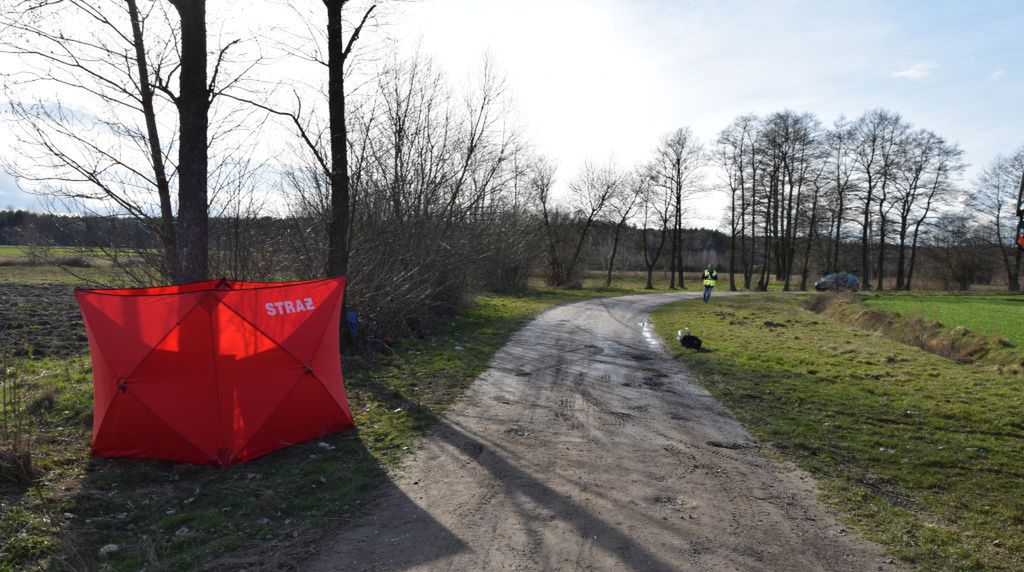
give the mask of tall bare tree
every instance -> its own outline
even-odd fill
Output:
[[[968,204],[979,212],[985,220],[985,225],[992,239],[991,243],[997,249],[1006,277],[1009,291],[1019,291],[1021,270],[1022,252],[1016,245],[1017,208],[1024,196],[1024,145],[1009,156],[999,156],[986,166],[979,175],[974,191],[970,194]]]
[[[207,45],[205,0],[170,0],[180,16],[181,46],[181,57],[179,77],[180,89],[174,100],[178,110],[180,126],[180,136],[178,168],[178,219],[177,224],[178,282],[189,282],[208,278],[209,253],[208,192],[208,142],[209,112],[213,89],[207,82]]]
[[[829,205],[830,224],[828,229],[830,240],[829,255],[825,269],[827,273],[840,271],[840,255],[848,206],[854,187],[852,158],[850,152],[853,134],[850,124],[845,117],[840,116],[825,136],[825,146],[827,170],[830,179],[827,195],[827,201]]]
[[[957,145],[947,143],[939,149],[933,164],[926,183],[917,200],[918,206],[910,224],[913,229],[911,234],[910,253],[904,289],[911,290],[915,270],[918,257],[918,247],[922,237],[924,225],[937,215],[936,210],[941,204],[948,203],[958,193],[954,185],[954,181],[966,166],[962,160],[963,152]]]
[[[620,191],[623,180],[622,175],[611,162],[602,167],[589,162],[584,164],[577,176],[569,185],[569,211],[576,214],[577,240],[571,256],[565,268],[567,279],[576,276],[577,266],[589,233],[596,222],[605,215],[612,200]]]
[[[147,24],[153,36],[171,25],[165,14],[154,6],[141,14],[137,2],[88,2],[70,0],[59,3],[23,1],[5,3],[0,10],[0,25],[4,30],[0,44],[4,52],[18,55],[26,69],[4,76],[23,159],[21,164],[8,164],[8,168],[43,194],[58,202],[60,210],[81,210],[101,215],[117,213],[137,220],[160,240],[159,259],[153,261],[158,274],[173,280],[178,266],[171,187],[165,147],[161,135],[158,105],[150,64],[155,63],[157,87],[167,79],[160,72],[173,67],[174,57],[167,53],[168,34],[150,38],[157,48],[150,50],[142,30]],[[75,95],[75,111],[52,101],[27,102],[22,89],[43,84],[57,85]],[[156,209],[148,195],[156,191]]]
[[[677,285],[681,288],[685,287],[683,272],[682,249],[682,224],[685,200],[691,197],[697,190],[698,177],[705,160],[704,148],[688,127],[679,128],[665,136],[656,150],[651,166],[655,184],[671,191],[674,195],[672,236],[670,258],[670,288],[674,289]]]
[[[126,0],[132,32],[131,38],[134,49],[138,80],[139,101],[141,105],[145,122],[152,168],[159,201],[160,212],[159,235],[163,243],[168,271],[174,275],[180,274],[177,247],[177,241],[169,185],[163,153],[154,100],[154,88],[151,82],[147,59],[145,42],[142,30],[142,24],[136,0]]]
[[[146,265],[125,264],[120,267],[137,282],[195,279],[207,275],[206,213],[220,183],[229,184],[228,178],[217,179],[210,194],[208,173],[231,161],[222,156],[211,169],[207,134],[211,101],[226,89],[236,86],[245,71],[237,75],[226,55],[237,40],[220,46],[213,67],[213,75],[207,83],[207,45],[204,3],[189,2],[175,18],[168,5],[148,0],[51,2],[34,0],[6,2],[0,12],[0,26],[6,27],[0,42],[6,52],[17,54],[26,68],[4,77],[22,143],[20,163],[12,169],[37,192],[53,200],[61,211],[83,212],[102,217],[131,217],[156,239],[156,249],[137,249],[132,258],[145,257]],[[73,94],[74,106],[44,99],[30,100],[35,85],[55,85]],[[222,119],[217,123],[223,139],[244,123],[240,120]],[[124,257],[122,249],[112,248],[107,253],[116,264]],[[180,168],[172,157],[175,149],[188,160]],[[110,236],[111,245],[123,237]],[[171,85],[177,74],[179,86]],[[183,249],[182,232],[187,238]]]
[[[605,288],[610,288],[616,256],[618,252],[621,235],[628,222],[633,218],[650,182],[649,178],[638,169],[637,169],[622,178],[617,189],[609,200],[608,208],[610,221],[614,224],[612,249],[608,261],[608,266],[605,284]]]
[[[370,5],[365,11],[346,42],[342,30],[343,21],[342,12],[349,0],[323,0],[327,10],[328,81],[328,106],[330,119],[331,195],[331,211],[327,230],[328,238],[326,275],[331,276],[345,275],[348,270],[349,249],[348,245],[350,206],[350,186],[348,160],[348,133],[346,119],[345,84],[345,64],[363,28],[377,5]]]
[[[872,263],[871,259],[872,229],[879,227],[882,243],[884,243],[884,221],[877,221],[874,216],[876,205],[883,212],[886,207],[885,197],[892,177],[898,139],[906,130],[906,125],[899,114],[883,109],[876,109],[867,112],[854,123],[854,142],[852,150],[855,166],[860,177],[861,236],[862,287],[870,290]],[[879,285],[884,277],[879,276]],[[879,200],[879,194],[884,198]]]
[[[647,181],[645,185],[641,203],[642,223],[641,234],[644,264],[646,268],[646,289],[653,289],[653,273],[663,251],[666,240],[669,234],[670,222],[673,218],[673,193],[668,189],[651,184],[651,175],[648,167],[642,174]]]
[[[740,247],[740,264],[745,278],[744,287],[749,288],[748,259],[746,246],[747,240],[747,217],[754,196],[753,189],[757,168],[752,148],[757,134],[758,120],[756,116],[746,115],[738,118],[719,134],[714,159],[725,175],[725,188],[729,196],[730,260],[730,290],[737,291],[735,275],[737,264],[737,242]]]

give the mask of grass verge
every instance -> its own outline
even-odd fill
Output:
[[[809,307],[812,311],[849,325],[853,325],[960,363],[971,363],[988,364],[998,372],[1016,375],[1024,369],[1024,354],[1006,339],[995,335],[985,335],[972,331],[961,325],[947,326],[940,322],[927,319],[920,314],[902,315],[866,306],[860,296],[847,295],[837,296],[816,296]],[[1016,319],[1024,320],[1024,308],[1016,310]]]
[[[163,570],[293,568],[314,550],[325,534],[352,519],[424,433],[486,367],[492,355],[514,330],[542,311],[557,304],[595,297],[645,292],[633,284],[607,290],[540,290],[511,295],[483,294],[454,319],[437,325],[428,337],[402,340],[393,356],[345,356],[346,386],[358,430],[304,443],[239,466],[224,469],[142,460],[90,459],[89,451],[92,411],[91,371],[87,356],[33,359],[24,362],[25,373],[32,381],[26,395],[37,430],[32,441],[41,477],[31,485],[0,482],[0,571],[39,567],[118,570],[158,569]],[[118,549],[100,558],[100,549],[115,544]]]
[[[971,294],[902,292],[864,295],[863,304],[870,308],[897,313],[904,316],[919,316],[927,320],[937,321],[946,326],[962,326],[981,335],[1004,338],[1016,346],[1024,346],[1024,294]]]
[[[680,353],[680,359],[696,372],[710,392],[726,404],[756,437],[818,478],[826,499],[869,538],[887,545],[897,556],[924,569],[945,570],[1021,569],[1024,564],[1024,496],[1020,495],[1024,468],[1024,382],[976,364],[960,364],[854,327],[824,318],[805,309],[807,296],[750,296],[718,299],[708,306],[690,300],[662,307],[652,317],[663,338],[673,340],[675,331],[686,326],[703,338],[706,351]]]

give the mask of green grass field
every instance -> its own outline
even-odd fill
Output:
[[[95,257],[102,256],[102,250],[91,248],[67,247],[38,247],[7,245],[0,245],[0,260],[7,259],[18,259],[27,258],[34,252],[45,253],[52,256],[82,256]]]
[[[866,295],[862,301],[867,307],[897,313],[906,316],[919,315],[930,320],[936,320],[949,327],[962,326],[976,333],[1003,338],[1016,346],[1024,346],[1024,294],[960,294],[938,293],[890,293],[877,295]]]
[[[884,543],[898,556],[926,570],[1020,570],[1024,565],[1024,379],[1002,375],[980,364],[961,364],[840,323],[803,309],[808,296],[749,295],[735,298],[718,298],[711,306],[688,300],[659,309],[652,318],[664,339],[674,341],[674,332],[686,326],[703,338],[706,351],[681,353],[679,358],[696,372],[709,391],[726,404],[758,439],[771,444],[774,452],[810,471],[823,487],[825,498],[871,539]]]

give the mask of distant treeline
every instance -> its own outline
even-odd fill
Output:
[[[150,249],[159,247],[158,242],[142,223],[132,218],[58,215],[21,210],[0,210],[0,244],[29,247],[69,247],[107,249]],[[701,269],[707,264],[724,258],[729,248],[729,236],[721,231],[701,228],[682,230],[682,246],[685,270],[692,271]],[[615,225],[606,221],[594,224],[593,234],[588,241],[581,258],[585,268],[594,269],[604,268],[607,264],[607,252]],[[616,267],[624,271],[645,270],[642,253],[642,229],[628,225],[625,231]],[[255,238],[284,234],[302,221],[267,216],[246,220],[247,232]],[[238,221],[233,218],[211,218],[214,237],[222,237],[236,229]],[[537,260],[537,267],[529,269],[531,273],[542,272],[542,260]]]
[[[66,216],[18,210],[0,210],[0,244],[30,247],[75,247],[106,250],[115,255],[119,249],[137,250],[156,249],[160,246],[143,224],[133,219],[110,217]],[[220,217],[211,219],[211,236],[215,257],[224,256],[230,264],[222,266],[225,273],[237,278],[263,279],[308,277],[308,272],[301,267],[283,263],[300,245],[293,242],[285,248],[280,242],[311,221],[298,218],[277,218],[268,216],[243,220]],[[1002,284],[998,262],[992,258],[998,251],[982,243],[967,246],[956,244],[922,246],[921,276],[926,288],[961,289],[973,284]],[[681,268],[687,272],[699,271],[710,263],[717,264],[724,277],[729,275],[730,235],[714,229],[684,228],[680,234]],[[615,240],[616,223],[601,221],[594,224],[581,250],[579,265],[582,272],[604,270],[609,267]],[[648,270],[644,255],[644,229],[628,223],[621,229],[614,265],[615,277]],[[843,250],[837,268],[859,273],[856,240],[843,240]],[[525,275],[544,276],[548,270],[548,259],[536,256],[521,270]],[[667,273],[671,271],[671,260],[664,256],[654,267],[655,272]],[[765,262],[762,252],[756,252],[750,263],[752,268],[761,271]],[[648,229],[646,240],[648,245],[659,240],[661,231]],[[812,280],[827,270],[823,262],[816,263]],[[543,226],[538,220],[527,226],[537,229]],[[894,263],[898,253],[894,250],[887,255]],[[803,248],[805,238],[797,238],[797,245]],[[736,280],[742,279],[742,271],[737,271]],[[671,238],[671,229],[666,229],[667,239]]]

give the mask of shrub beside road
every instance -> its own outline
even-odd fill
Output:
[[[690,300],[663,307],[652,316],[660,335],[672,341],[676,330],[687,327],[703,338],[705,352],[680,351],[677,343],[671,346],[717,398],[724,402],[757,438],[771,445],[771,451],[811,472],[820,482],[826,498],[869,538],[884,543],[897,555],[925,569],[1020,569],[1024,564],[1024,500],[1020,490],[1024,472],[1024,377],[1000,373],[987,363],[962,364],[816,314],[805,308],[810,296],[753,295],[718,299],[708,306]]]

